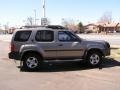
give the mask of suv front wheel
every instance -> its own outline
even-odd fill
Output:
[[[35,70],[39,69],[41,62],[40,63],[41,58],[36,54],[32,53],[28,53],[30,54],[25,55],[23,59],[23,68],[24,68],[28,70]]]
[[[100,52],[96,51],[91,51],[93,52],[89,52],[87,56],[87,62],[90,66],[95,67],[100,65],[102,61],[102,54]]]

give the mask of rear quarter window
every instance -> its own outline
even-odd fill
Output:
[[[15,35],[14,41],[16,41],[23,42],[28,41],[28,40],[30,36],[32,31],[17,31]]]

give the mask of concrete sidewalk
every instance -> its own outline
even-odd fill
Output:
[[[10,42],[12,37],[12,34],[1,34],[0,37],[0,41]]]

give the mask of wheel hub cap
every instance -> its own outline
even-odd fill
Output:
[[[29,68],[34,68],[38,66],[38,62],[37,58],[33,57],[29,57],[26,62],[26,63]]]
[[[99,63],[100,59],[100,57],[96,54],[92,54],[94,55],[91,55],[90,59],[90,63],[93,65],[95,65]]]

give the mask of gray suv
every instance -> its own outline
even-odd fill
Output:
[[[67,29],[63,28],[59,26],[40,26],[42,27],[32,28],[25,28],[17,30],[14,34],[11,41],[11,52],[9,53],[9,57],[10,59],[21,60],[19,61],[23,62],[23,67],[27,69],[32,70],[39,68],[44,60],[68,60],[74,59],[72,60],[78,59],[83,60],[88,64],[93,67],[98,66],[101,62],[103,58],[104,57],[110,55],[110,46],[108,42],[104,41],[91,41],[83,39],[79,37],[75,34]]]

